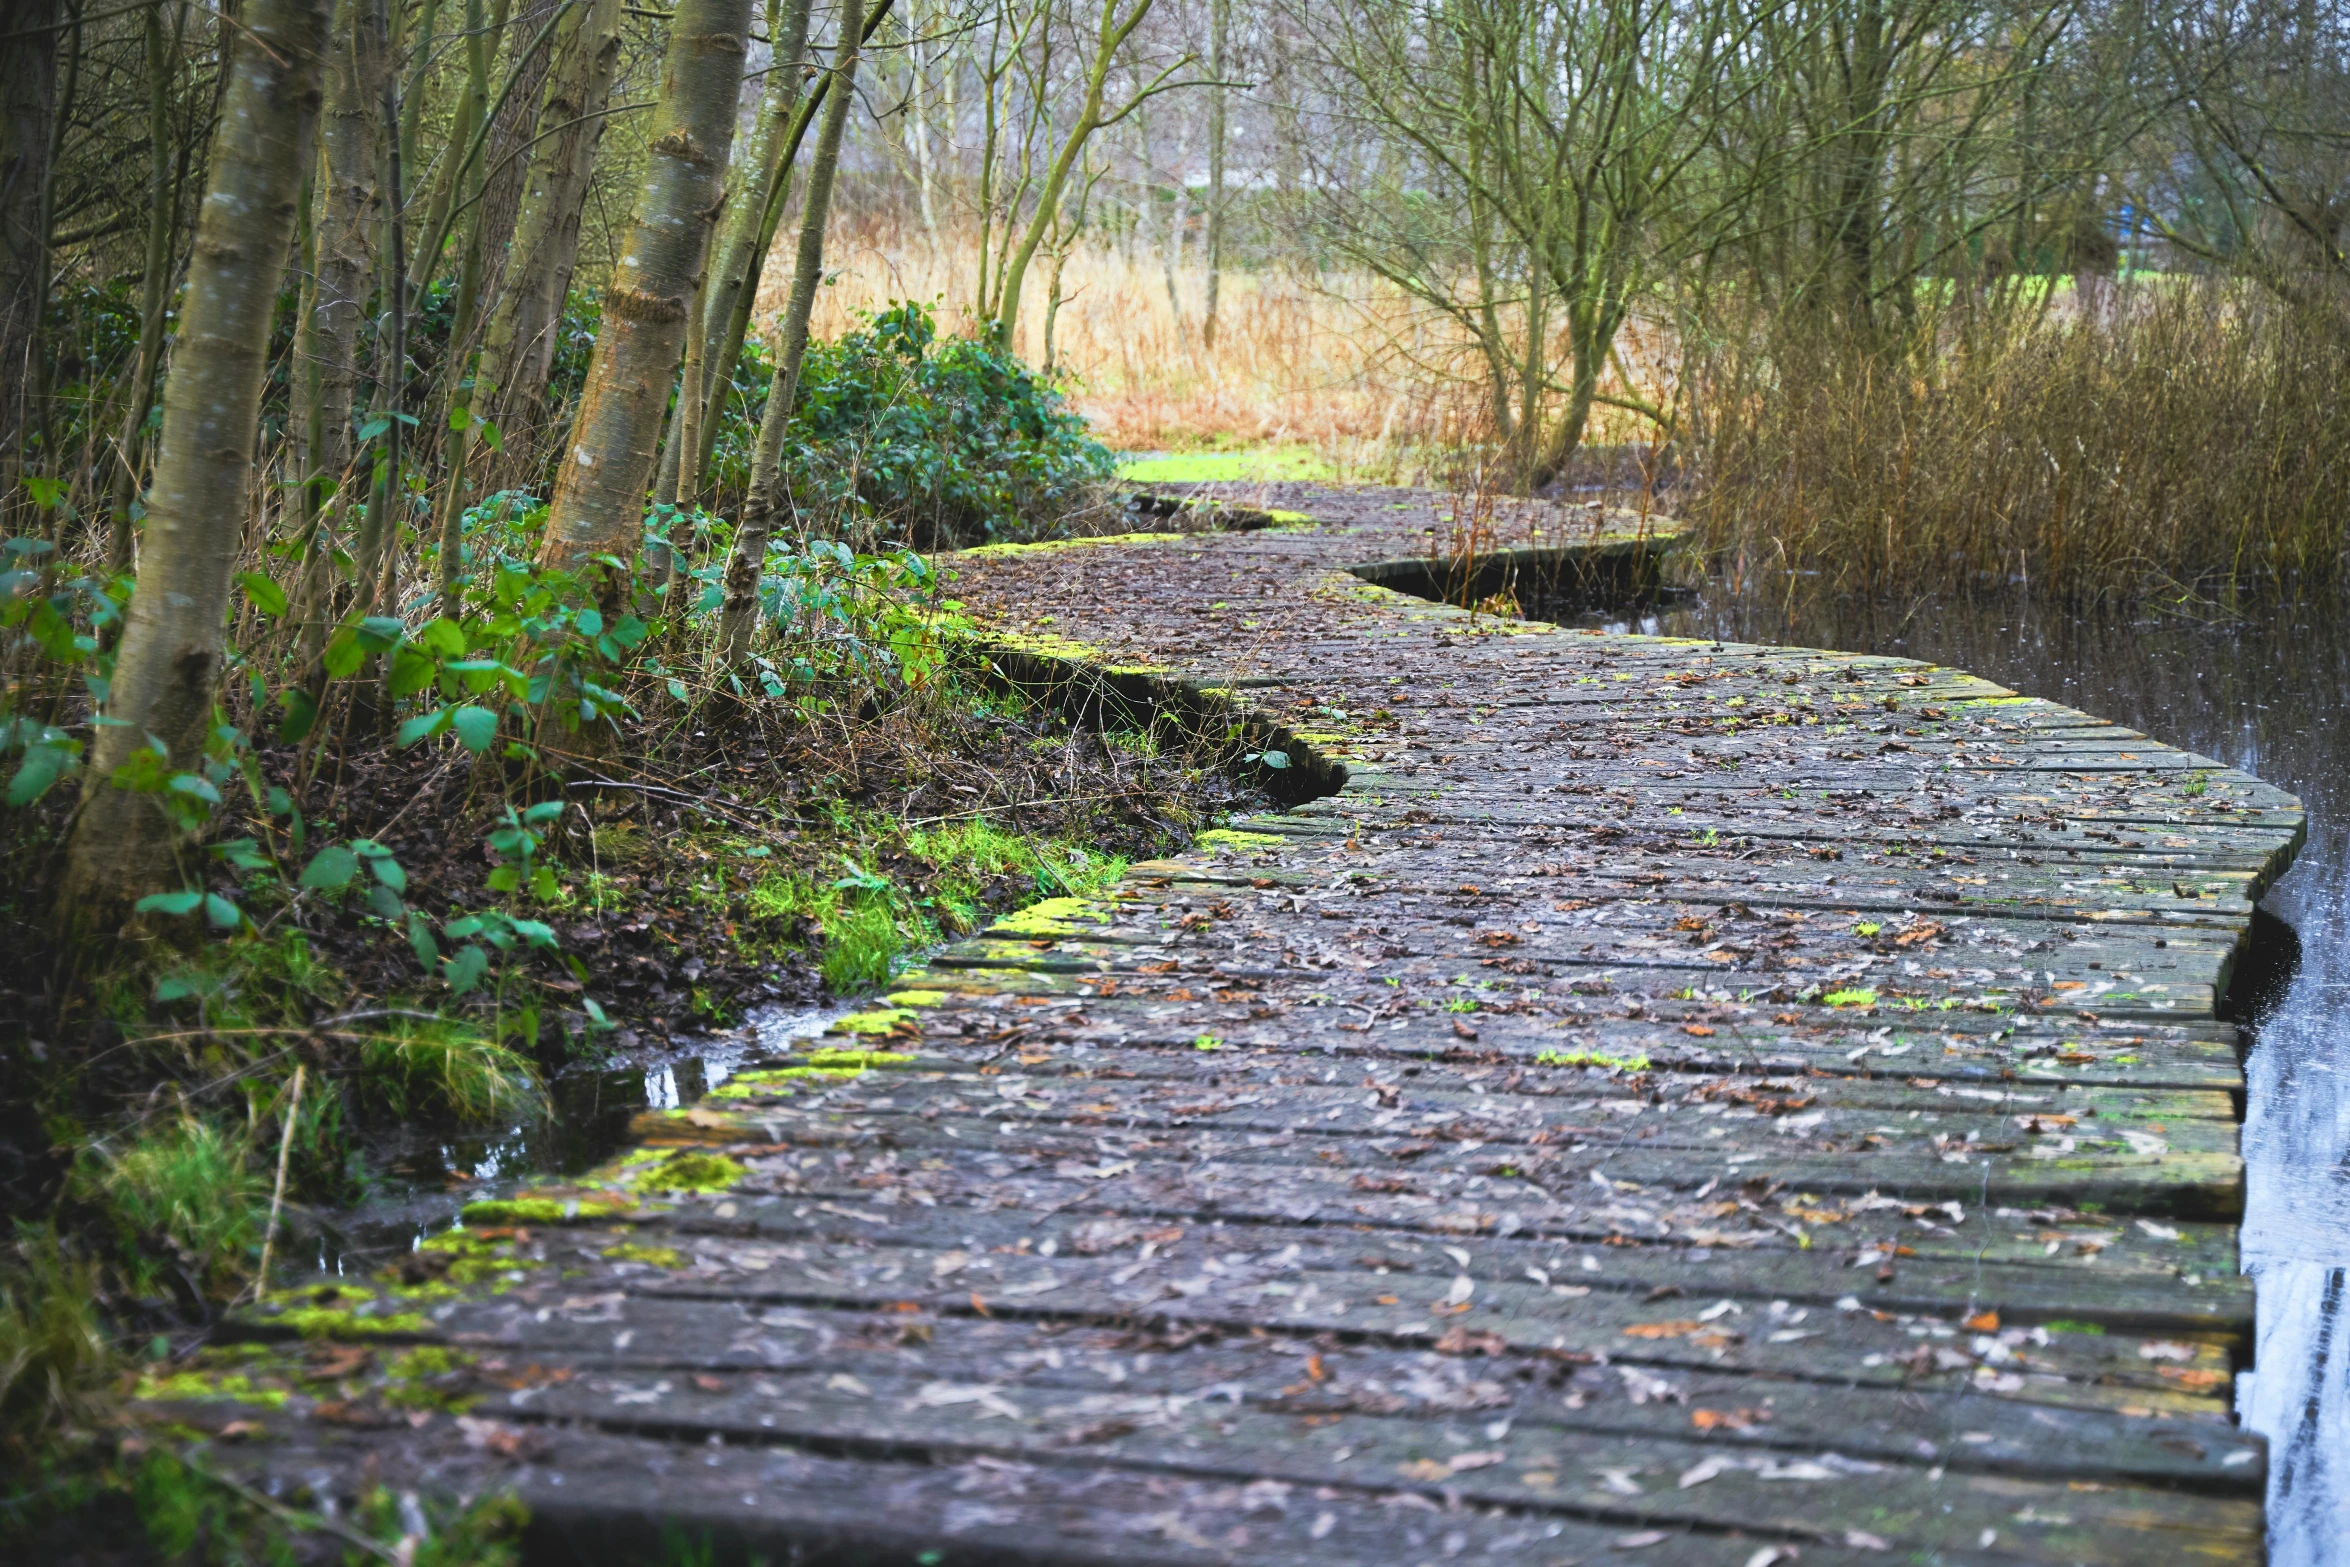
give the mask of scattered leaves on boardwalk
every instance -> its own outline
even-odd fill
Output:
[[[703,1104],[640,1117],[641,1148],[580,1186],[492,1204],[381,1278],[250,1309],[208,1365],[148,1389],[151,1413],[215,1434],[222,1463],[307,1484],[361,1472],[459,1491],[511,1485],[550,1527],[610,1551],[669,1522],[760,1545],[1056,1561],[1629,1561],[2240,1561],[2258,1554],[2264,1451],[2230,1423],[2231,1368],[2251,1327],[2250,1285],[2236,1274],[2236,1036],[2212,1014],[2254,900],[2299,843],[2297,803],[2211,761],[1952,671],[1879,658],[1610,636],[1490,620],[1368,587],[1341,568],[1427,548],[1409,497],[1296,493],[1322,528],[1001,554],[966,564],[958,589],[1019,678],[1106,683],[1231,723],[1329,792],[1134,869],[1120,889],[956,944],[831,1040],[741,1074]]]

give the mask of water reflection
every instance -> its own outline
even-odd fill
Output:
[[[2272,1442],[2270,1561],[2284,1567],[2350,1561],[2350,1337],[2343,1324],[2350,1241],[2350,1062],[2336,1034],[2350,989],[2350,728],[2343,701],[2350,684],[2350,604],[2332,600],[2286,607],[2254,621],[2222,623],[2159,612],[2072,614],[2026,605],[1832,603],[1800,610],[1716,591],[1612,620],[1612,629],[1869,651],[1958,666],[2021,691],[2072,705],[2255,774],[2300,796],[2310,810],[2309,839],[2295,867],[2270,893],[2230,998],[2231,1010],[2255,1023],[2244,1142],[2248,1187],[2242,1258],[2259,1283],[2255,1370],[2238,1384],[2240,1416]],[[1578,615],[1575,624],[1611,624],[1608,616]]]
[[[676,1108],[697,1102],[746,1065],[787,1051],[795,1040],[811,1039],[854,1006],[843,1004],[817,1009],[770,1008],[753,1013],[742,1027],[699,1037],[682,1052],[641,1052],[559,1072],[548,1085],[550,1115],[458,1134],[435,1128],[388,1128],[372,1138],[368,1152],[372,1189],[366,1202],[324,1221],[315,1254],[321,1274],[363,1273],[390,1254],[411,1249],[426,1236],[453,1225],[466,1201],[508,1193],[536,1179],[584,1174],[626,1147],[630,1120],[643,1110]]]

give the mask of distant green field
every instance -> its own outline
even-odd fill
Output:
[[[1137,483],[1263,482],[1279,480],[1313,480],[1334,478],[1334,470],[1309,447],[1300,443],[1191,453],[1146,455],[1121,463],[1117,471],[1119,479]]]

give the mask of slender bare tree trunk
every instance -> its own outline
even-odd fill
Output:
[[[553,65],[543,109],[534,122],[539,139],[531,154],[502,289],[492,311],[476,379],[475,407],[502,427],[511,467],[530,462],[536,439],[536,413],[548,379],[580,239],[581,213],[603,129],[619,57],[620,0],[584,0],[558,24]]]
[[[735,167],[730,198],[701,310],[702,359],[706,366],[721,362],[721,338],[732,321],[736,299],[754,287],[764,259],[760,242],[770,234],[765,222],[766,195],[774,188],[802,97],[802,73],[811,0],[783,0],[769,10],[773,56],[755,129]],[[732,374],[732,354],[726,354],[725,374]]]
[[[1226,75],[1229,56],[1230,0],[1212,0],[1209,75],[1219,84],[1209,88],[1208,121],[1208,191],[1205,240],[1207,275],[1202,326],[1202,347],[1213,350],[1217,333],[1224,229],[1227,89],[1221,84]]]
[[[328,64],[325,107],[321,125],[323,214],[319,227],[319,275],[315,326],[322,374],[323,441],[319,466],[332,485],[340,486],[351,459],[351,413],[358,377],[357,347],[375,262],[370,234],[380,217],[379,165],[380,107],[389,63],[388,48],[369,0],[343,0]]]
[[[1118,53],[1151,11],[1155,0],[1128,0],[1131,8],[1123,18],[1116,13],[1119,0],[1103,0],[1085,71],[1085,93],[1075,120],[1047,169],[1037,193],[1035,209],[1017,244],[1010,249],[999,271],[997,287],[1000,299],[993,324],[993,341],[1009,350],[1015,343],[1023,280],[1054,218],[1073,168],[1094,133],[1134,110],[1143,99],[1139,94],[1116,112],[1105,112],[1106,87]]]
[[[446,458],[437,547],[437,589],[443,610],[451,609],[460,566],[462,522],[475,424],[472,407],[474,387],[468,371],[473,351],[484,264],[485,214],[481,200],[487,172],[478,162],[458,182],[459,198],[466,206],[460,275],[444,372],[447,417],[437,422],[446,430]],[[481,0],[467,0],[469,97],[486,114],[491,60],[508,14],[507,0],[496,0],[485,30]]]
[[[661,90],[663,123],[652,144],[638,217],[604,296],[603,322],[569,440],[557,461],[557,476],[540,561],[549,567],[576,568],[604,553],[634,562],[667,400],[688,328],[687,297],[705,265],[711,228],[721,203],[746,50],[752,0],[681,0],[673,15]]]
[[[832,79],[829,74],[822,76],[790,116],[790,126],[773,158],[758,234],[743,256],[744,274],[721,317],[714,302],[703,314],[712,339],[706,346],[703,380],[705,400],[696,473],[706,476],[714,450],[723,406],[749,327],[765,263],[772,252],[788,196],[793,166],[813,114],[821,107]],[[863,17],[862,40],[870,40],[895,1],[880,0]],[[800,48],[805,51],[804,23]]]
[[[483,233],[482,318],[487,321],[501,293],[527,175],[556,42],[545,26],[564,0],[515,0],[515,12],[508,34],[527,55],[509,62],[511,83],[493,117],[482,165],[487,174],[481,200]]]
[[[384,194],[379,238],[382,246],[380,313],[375,356],[376,412],[383,416],[380,456],[356,538],[360,612],[370,611],[397,565],[395,505],[404,504],[404,421],[408,364],[406,340],[408,287],[405,220],[408,129],[403,122],[395,72],[387,70],[381,84],[380,187]],[[377,25],[397,53],[396,11],[390,0],[375,0]]]
[[[842,139],[850,107],[863,30],[861,0],[841,0],[840,33],[819,138],[811,157],[792,286],[779,332],[775,365],[751,466],[749,489],[725,576],[720,626],[720,658],[724,664],[738,663],[747,651],[757,617],[757,590],[781,486],[780,462],[783,431],[788,424],[807,341],[815,291],[821,277],[824,234]]]
[[[174,165],[170,119],[175,40],[166,38],[159,4],[146,12],[143,28],[149,83],[149,209],[143,273],[141,331],[124,418],[112,488],[108,566],[117,572],[129,567],[133,557],[134,520],[132,515],[146,458],[146,434],[161,362],[172,263],[173,197],[171,182]]]
[[[140,589],[133,597],[102,724],[96,729],[81,809],[70,839],[59,910],[80,933],[116,930],[134,901],[172,878],[172,830],[153,796],[116,786],[114,773],[150,742],[161,745],[172,768],[191,768],[202,757],[223,659],[224,621],[247,509],[249,479],[271,326],[317,117],[329,34],[328,0],[248,0],[228,48],[231,79],[210,158],[209,188],[198,225],[180,329],[181,349],[167,387]]]
[[[0,43],[0,487],[0,500],[12,503],[25,450],[39,416],[36,394],[44,379],[35,360],[49,284],[48,237],[56,92],[57,0],[18,0],[0,26],[9,36]]]
[[[317,526],[347,534],[353,441],[352,412],[358,380],[358,345],[375,264],[373,230],[381,219],[382,103],[390,66],[388,43],[371,0],[340,0],[326,66],[325,102],[321,123],[315,304],[303,323],[303,358],[316,374],[316,428],[311,457],[311,503]],[[332,553],[314,534],[302,567],[300,608],[306,664],[314,664],[325,643]]]

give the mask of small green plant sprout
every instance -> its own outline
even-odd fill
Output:
[[[1822,997],[1823,1004],[1832,1007],[1866,1007],[1874,1004],[1877,998],[1876,994],[1872,989],[1852,988],[1833,991]]]
[[[439,939],[460,944],[454,952],[444,956],[427,922],[419,913],[409,915],[408,934],[412,949],[426,968],[440,967],[445,981],[453,993],[465,994],[477,986],[490,969],[492,950],[502,953],[518,949],[555,949],[559,943],[551,926],[535,920],[518,919],[497,910],[453,918],[442,927]],[[592,1026],[609,1026],[601,1008],[592,1001],[587,1003]]]
[[[388,848],[370,839],[355,839],[346,844],[330,844],[320,849],[305,867],[298,883],[302,888],[332,893],[344,892],[358,878],[363,865],[369,875],[368,900],[372,912],[388,920],[398,920],[406,913],[401,896],[408,886],[405,872]]]
[[[2198,770],[2189,774],[2180,791],[2184,797],[2201,797],[2208,791],[2210,774],[2207,770]]]
[[[1219,1051],[1225,1048],[1226,1040],[1213,1034],[1202,1033],[1194,1038],[1193,1045],[1194,1050],[1205,1052]]]
[[[1854,930],[1855,934],[1865,938],[1872,938],[1880,934],[1882,927],[1881,923],[1871,922],[1864,922],[1855,925]]]
[[[526,888],[542,902],[552,902],[561,895],[551,866],[536,862],[545,838],[539,830],[560,818],[566,806],[561,801],[550,801],[530,806],[518,814],[510,804],[504,808],[504,824],[487,835],[489,846],[506,861],[490,872],[486,883],[490,890],[513,896]]]
[[[1457,997],[1443,1002],[1443,1010],[1454,1013],[1473,1013],[1479,1010],[1479,1002],[1473,997]]]
[[[1286,751],[1277,749],[1265,749],[1243,755],[1242,762],[1249,764],[1262,765],[1268,769],[1278,771],[1287,769],[1292,765],[1290,757]]]
[[[849,873],[837,879],[832,884],[836,889],[883,895],[890,890],[891,884],[888,879],[862,867],[854,858],[843,854],[842,860]]]

